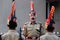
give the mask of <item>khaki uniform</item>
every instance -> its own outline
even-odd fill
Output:
[[[40,37],[40,40],[60,40],[59,37],[58,37],[54,34],[49,32],[44,35]]]
[[[8,32],[3,35],[2,36],[2,40],[19,40],[19,34],[14,30],[9,30]]]
[[[29,38],[32,39],[34,36],[36,39],[38,39],[38,37],[40,37],[40,33],[42,34],[44,34],[44,29],[41,27],[41,32],[40,32],[40,24],[39,23],[31,24],[31,22],[27,22],[27,23],[25,23],[25,25],[24,25],[23,35],[25,35],[27,37],[28,40]],[[42,33],[41,32],[42,32]]]

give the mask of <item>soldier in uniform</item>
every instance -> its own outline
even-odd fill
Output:
[[[19,40],[19,34],[15,31],[17,26],[16,17],[13,17],[9,22],[7,25],[9,29],[10,30],[6,33],[2,35],[2,40]]]
[[[59,37],[54,34],[53,33],[53,32],[55,28],[55,25],[54,27],[55,22],[52,22],[54,23],[50,23],[47,27],[46,30],[46,34],[41,36],[40,39],[41,40],[60,40]]]
[[[36,12],[33,10],[32,10],[29,15],[30,19],[30,22],[25,23],[23,26],[23,35],[25,36],[26,40],[34,40],[32,39],[37,40],[39,40],[40,35],[45,33],[43,32],[45,31],[42,25],[40,24],[42,23],[37,23],[36,20]]]

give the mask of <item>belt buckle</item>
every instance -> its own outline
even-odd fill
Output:
[[[32,40],[35,40],[36,38],[37,37],[32,37]]]
[[[27,37],[27,39],[32,39],[32,37]]]

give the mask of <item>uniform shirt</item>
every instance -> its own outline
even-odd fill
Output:
[[[31,24],[31,22],[27,22],[26,24],[25,22],[25,28],[23,32],[23,34],[27,34],[27,36],[35,36],[39,37],[40,35],[40,24],[39,23]],[[44,29],[42,27],[41,33],[42,31],[42,35],[44,33]]]
[[[59,37],[58,37],[54,34],[49,32],[44,35],[40,37],[40,40],[60,40]]]
[[[8,32],[3,35],[2,36],[2,40],[19,40],[19,34],[14,30],[9,30]]]

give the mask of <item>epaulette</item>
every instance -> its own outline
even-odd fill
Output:
[[[23,25],[26,25],[30,22],[27,22]]]
[[[38,24],[42,24],[42,22],[35,22]]]

